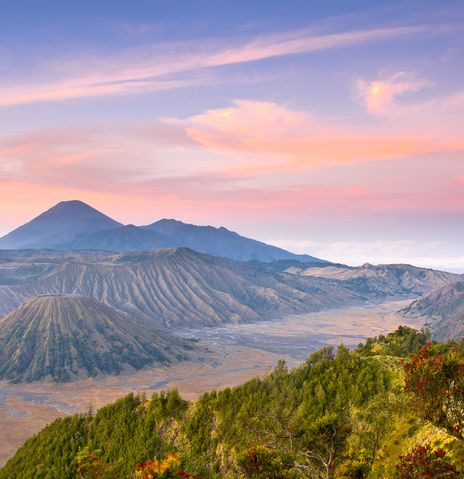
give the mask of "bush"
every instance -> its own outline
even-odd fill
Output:
[[[414,356],[408,361],[403,362],[405,374],[405,389],[410,397],[410,406],[419,417],[429,421],[437,427],[442,428],[462,442],[464,438],[464,355],[462,343],[442,352],[440,348],[429,343],[422,348],[421,353]]]
[[[238,464],[241,471],[246,478],[253,479],[282,479],[286,477],[289,470],[293,465],[291,458],[284,454],[280,454],[279,452],[264,445],[257,445],[248,449],[243,456],[239,459]]]
[[[193,476],[190,476],[189,474],[182,470],[182,462],[180,458],[177,454],[169,453],[165,460],[159,460],[155,459],[146,461],[144,464],[140,464],[137,468],[134,475],[134,479],[173,479],[177,478],[192,479],[197,479]]]
[[[410,453],[400,457],[400,461],[397,467],[397,475],[398,479],[454,479],[463,476],[457,470],[454,465],[449,462],[445,456],[445,451],[442,449],[433,450],[428,444],[414,448]]]

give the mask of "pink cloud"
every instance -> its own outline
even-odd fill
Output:
[[[97,127],[42,129],[0,141],[0,216],[6,225],[16,226],[37,212],[63,199],[80,198],[97,206],[122,221],[144,223],[166,216],[202,223],[206,219],[216,224],[241,221],[240,218],[287,218],[292,221],[343,214],[355,218],[388,212],[462,211],[461,170],[457,169],[462,162],[463,141],[459,134],[433,138],[421,128],[420,118],[414,117],[413,127],[382,125],[365,128],[343,125],[274,103],[238,99],[225,108],[213,109],[185,119],[158,120],[131,126],[101,125]],[[460,116],[456,109],[455,121],[459,123]],[[417,183],[417,171],[421,172],[421,181]]]
[[[186,131],[193,140],[205,148],[236,159],[229,172],[237,174],[278,171],[299,170],[336,164],[376,161],[414,155],[444,149],[452,149],[464,146],[464,141],[457,137],[454,143],[447,139],[429,138],[421,134],[420,130],[410,128],[396,131],[364,130],[351,126],[334,125],[322,119],[269,102],[259,102],[248,100],[237,100],[228,108],[210,110],[203,114],[190,117],[187,122]]]
[[[382,118],[380,127],[385,134],[391,137],[413,133],[421,138],[421,144],[426,140],[431,144],[435,144],[437,149],[452,150],[460,150],[463,144],[462,133],[462,125],[464,121],[464,89],[445,94],[438,95],[424,100],[413,95],[433,83],[416,75],[401,72],[379,80],[370,81],[358,80],[357,86],[358,93],[368,112]]]
[[[34,180],[41,183],[65,185],[85,189],[103,188],[103,190],[120,189],[121,185],[142,184],[149,179],[168,177],[180,167],[186,176],[201,171],[205,167],[190,164],[197,147],[182,129],[162,121],[152,121],[142,127],[97,126],[85,128],[55,128],[35,130],[11,138],[0,140],[0,178],[22,181]],[[172,163],[166,162],[165,157],[171,158]],[[209,155],[203,153],[205,163]]]
[[[221,182],[238,185],[259,184],[264,176],[287,175],[285,181],[307,171],[343,164],[354,164],[415,156],[423,153],[464,149],[464,142],[460,137],[430,138],[403,127],[393,130],[383,127],[379,131],[335,124],[301,111],[296,111],[274,103],[245,100],[236,100],[227,108],[213,109],[187,119],[153,121],[143,125],[119,127],[110,125],[84,128],[63,128],[33,131],[16,137],[0,140],[0,177],[18,181],[35,181],[52,185],[57,184],[89,190],[118,191],[122,186],[140,192],[155,184],[157,189],[164,180],[172,183],[176,179],[205,179],[205,186]]]

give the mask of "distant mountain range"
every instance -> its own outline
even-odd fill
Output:
[[[429,292],[462,278],[462,276],[457,274],[439,271],[427,268],[416,267],[406,264],[394,264],[374,265],[367,263],[358,267],[351,267],[343,265],[327,265],[323,267],[316,265],[308,266],[296,263],[290,264],[283,262],[285,272],[318,278],[339,281],[360,294],[374,295],[379,298],[397,295],[408,295],[412,297]]]
[[[438,340],[457,339],[464,337],[464,279],[444,286],[420,298],[403,310],[406,315],[426,317],[429,321],[428,326],[432,333],[434,338]]]
[[[282,261],[268,263],[252,262],[240,262],[196,252],[187,248],[172,248],[151,251],[118,254],[86,252],[29,251],[30,260],[24,251],[2,251],[0,260],[8,271],[10,283],[0,286],[0,318],[32,297],[47,294],[78,294],[91,297],[108,305],[144,325],[170,329],[213,326],[224,323],[250,321],[280,317],[285,315],[312,312],[361,303],[367,300],[381,300],[392,298],[416,297],[462,278],[461,276],[406,265],[366,266],[355,268],[329,265],[325,268],[307,263]],[[28,263],[32,270],[26,274]]]
[[[360,295],[333,281],[277,272],[260,263],[254,265],[199,253],[187,248],[172,248],[151,251],[98,256],[79,253],[74,257],[66,253],[62,262],[56,263],[56,253],[52,253],[50,266],[30,280],[0,287],[0,316],[7,313],[31,297],[50,293],[79,294],[94,298],[137,320],[142,324],[167,328],[212,326],[227,322],[251,321],[338,307],[360,301]],[[11,252],[9,269],[12,274],[15,252]],[[46,252],[39,256],[42,264],[46,263]],[[24,260],[21,256],[18,269],[21,273]],[[6,261],[6,251],[1,258]],[[31,251],[31,255],[37,255],[37,251]]]
[[[0,323],[0,379],[6,379],[14,382],[44,380],[65,381],[103,374],[117,374],[128,368],[138,369],[148,364],[169,364],[172,360],[185,359],[188,345],[186,341],[145,328],[106,305],[94,299],[80,296],[46,295],[29,300],[4,318]]]
[[[181,246],[189,247],[197,251],[241,261],[256,260],[265,262],[282,259],[294,259],[299,261],[324,263],[326,261],[307,255],[299,255],[240,235],[223,227],[198,226],[171,219],[164,219],[146,226],[123,225],[82,202],[76,200],[61,202],[24,225],[16,229],[0,239],[0,249],[36,249],[45,248],[63,250],[103,250],[115,252],[129,252]]]

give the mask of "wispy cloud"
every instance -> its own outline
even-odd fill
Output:
[[[308,30],[259,36],[252,38],[231,40],[226,44],[211,39],[192,43],[165,45],[160,44],[122,52],[114,57],[98,56],[74,61],[72,64],[58,65],[48,73],[49,80],[25,83],[16,78],[13,86],[0,87],[0,106],[8,106],[41,102],[58,101],[75,98],[117,95],[128,95],[152,91],[181,88],[203,81],[198,76],[188,79],[180,77],[193,71],[261,60],[282,56],[306,53],[428,32],[431,28],[421,25],[416,25],[340,32],[323,34]]]

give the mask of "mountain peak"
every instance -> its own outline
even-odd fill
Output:
[[[38,216],[41,217],[47,215],[59,213],[59,214],[68,213],[76,213],[97,215],[106,216],[105,215],[86,203],[80,200],[66,200],[58,203]]]
[[[92,208],[91,206],[84,202],[80,200],[75,200],[77,199],[73,200],[65,200],[61,201],[55,205],[55,207],[62,206],[62,205],[65,206],[81,206],[85,207]]]
[[[87,204],[79,200],[72,200],[60,202],[25,224],[0,239],[0,247],[5,249],[48,248],[73,241],[78,235],[96,233],[96,232],[121,226],[121,224]]]

